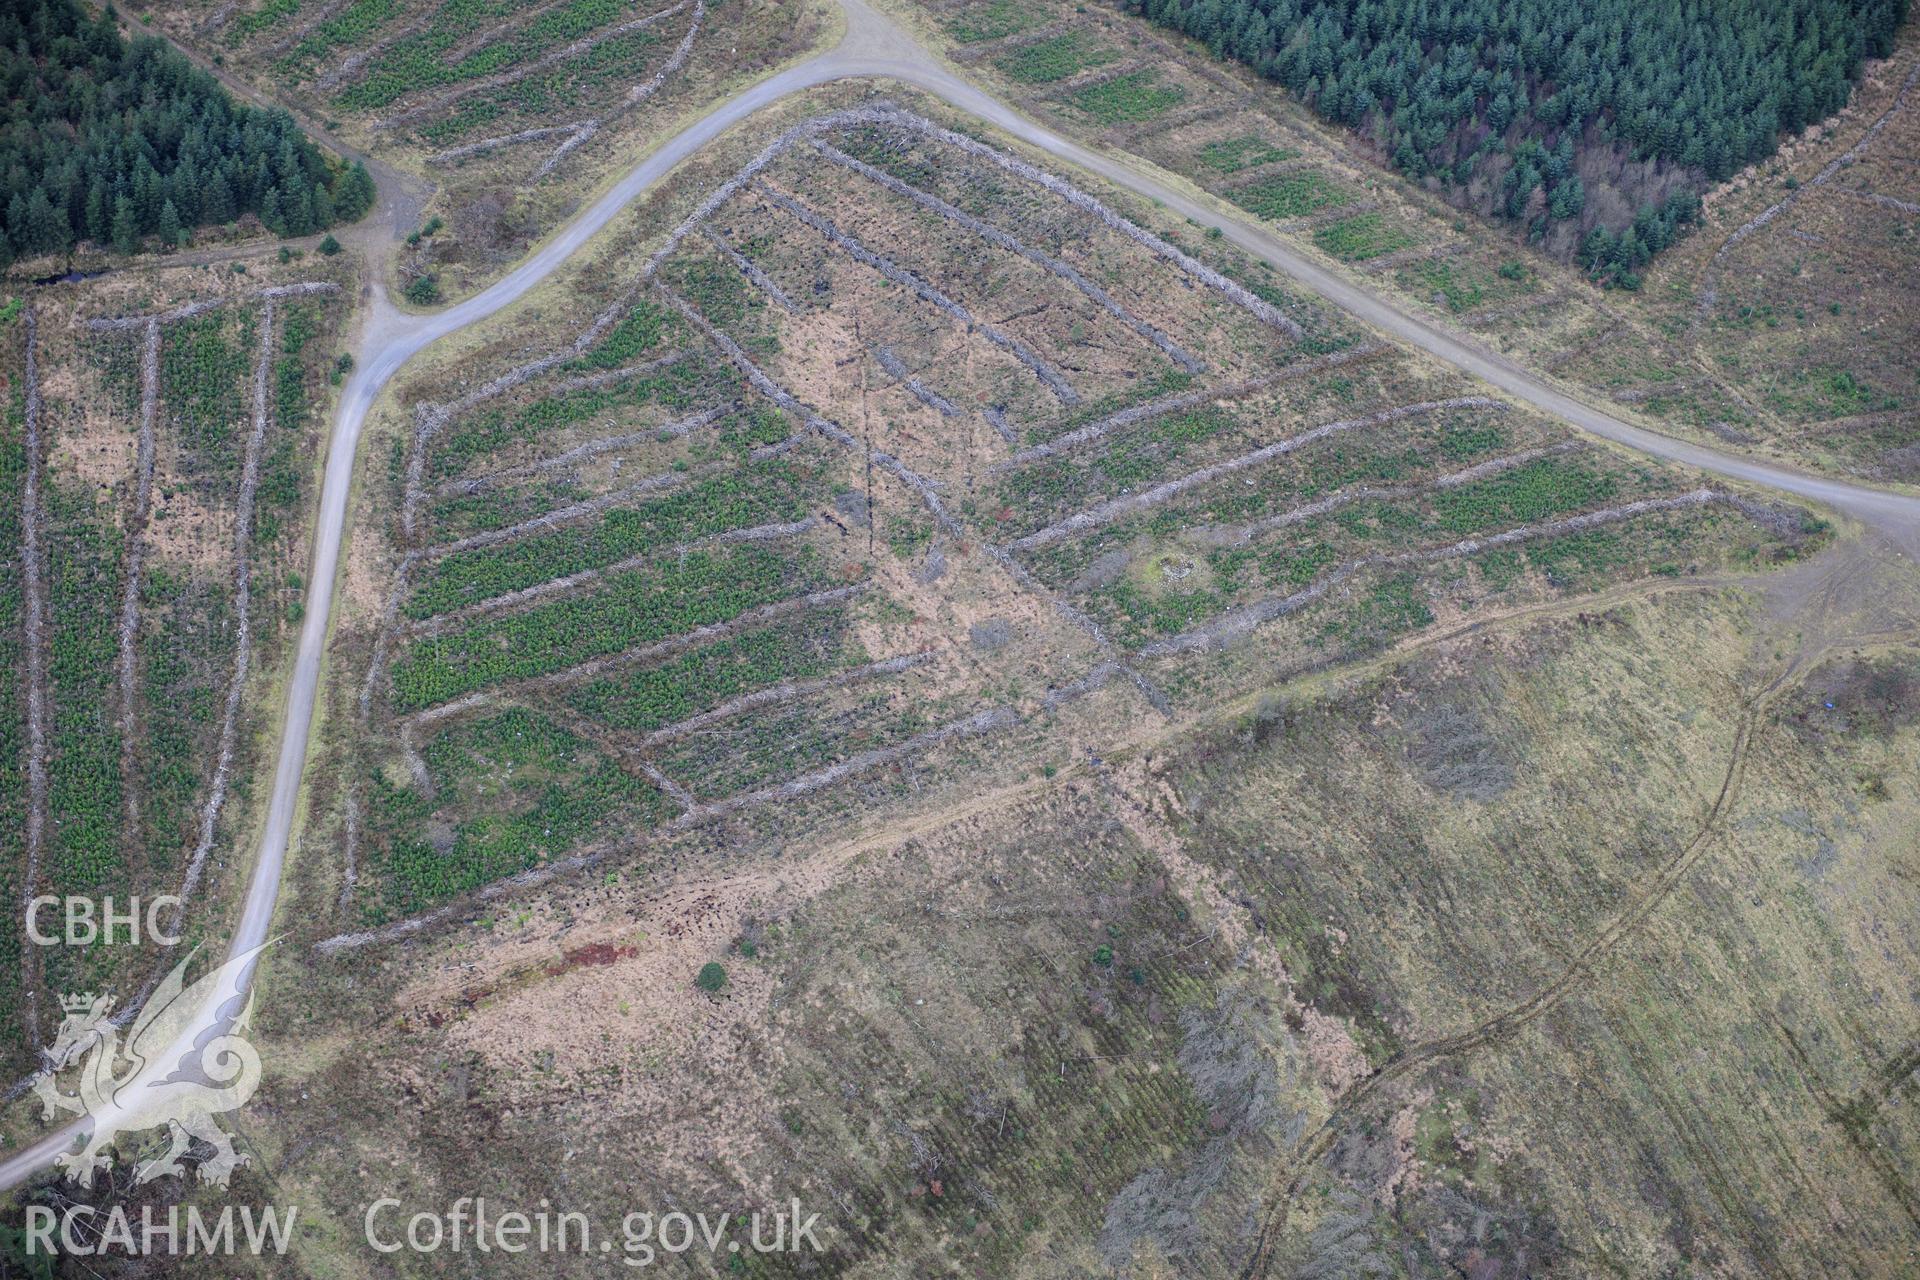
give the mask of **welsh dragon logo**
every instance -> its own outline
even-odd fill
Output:
[[[90,1188],[95,1170],[110,1164],[109,1151],[121,1134],[166,1126],[171,1141],[164,1155],[136,1167],[136,1184],[183,1171],[182,1160],[196,1138],[212,1147],[215,1154],[198,1165],[200,1182],[226,1187],[235,1168],[248,1162],[212,1117],[244,1106],[256,1089],[262,1072],[258,1053],[244,1037],[253,1005],[250,990],[237,1017],[221,1020],[215,1014],[241,997],[240,983],[254,957],[270,942],[232,958],[188,987],[183,980],[191,953],[160,983],[132,1021],[124,1043],[112,1011],[113,997],[86,993],[62,997],[63,1021],[53,1044],[42,1051],[44,1066],[32,1084],[47,1120],[61,1110],[93,1119],[86,1146],[55,1158],[69,1180]],[[57,1077],[77,1066],[77,1092],[62,1092]]]

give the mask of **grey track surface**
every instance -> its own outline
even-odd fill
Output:
[[[1174,213],[1212,227],[1368,326],[1428,353],[1581,430],[1658,457],[1825,504],[1888,538],[1908,557],[1920,555],[1920,498],[1867,488],[1729,454],[1640,428],[1573,398],[1516,364],[1395,306],[1299,254],[1259,226],[1224,214],[1134,163],[1091,150],[1054,133],[961,79],[864,0],[839,0],[847,24],[844,39],[834,48],[783,70],[731,97],[663,143],[498,283],[451,308],[428,316],[401,312],[375,286],[361,332],[356,372],[344,390],[331,431],[304,620],[288,690],[270,802],[230,954],[238,955],[268,939],[303,775],[359,439],[366,417],[388,382],[422,348],[498,313],[548,277],[628,205],[706,144],[766,107],[801,90],[852,77],[908,83],[1060,160],[1159,202]],[[92,1124],[86,1119],[63,1126],[0,1162],[0,1190],[16,1185],[45,1167]],[[163,1078],[195,1037],[222,1023],[222,1010],[209,1008],[175,1047],[125,1091]]]

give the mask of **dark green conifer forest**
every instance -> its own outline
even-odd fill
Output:
[[[1383,159],[1479,211],[1519,222],[1550,251],[1575,255],[1597,275],[1625,283],[1698,212],[1698,192],[1774,151],[1779,137],[1826,118],[1846,104],[1862,59],[1889,54],[1907,0],[1124,0],[1129,6],[1286,86],[1325,119],[1369,132]]]
[[[277,235],[303,236],[362,216],[373,203],[374,186],[364,167],[332,165],[285,112],[237,104],[215,79],[156,38],[121,39],[111,7],[90,18],[73,0],[0,0],[0,82],[6,101],[0,139],[0,268],[18,258],[65,252],[81,241],[131,254],[156,238],[166,247],[184,242],[193,228],[226,223],[251,212]]]

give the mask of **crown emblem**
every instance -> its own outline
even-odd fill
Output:
[[[189,986],[183,980],[193,952],[152,988],[143,1006],[130,1006],[121,1020],[132,1022],[123,1045],[121,1029],[107,1015],[116,998],[107,992],[83,991],[58,997],[65,1016],[51,1045],[41,1046],[42,1069],[30,1079],[46,1120],[63,1110],[83,1119],[84,1148],[58,1154],[53,1161],[77,1185],[92,1187],[96,1171],[111,1164],[110,1151],[125,1132],[159,1128],[171,1138],[164,1154],[135,1166],[135,1185],[184,1172],[181,1157],[191,1156],[195,1146],[212,1149],[214,1155],[197,1161],[202,1184],[227,1187],[233,1170],[248,1161],[213,1117],[244,1105],[258,1086],[261,1070],[258,1054],[244,1037],[246,1011],[230,1027],[213,1012],[241,999],[250,1011],[251,994],[243,978],[264,944],[236,954]],[[153,1065],[180,1055],[175,1040],[194,1027],[196,1079],[174,1071],[165,1079],[149,1080]],[[62,1090],[59,1075],[74,1071],[77,1092]]]

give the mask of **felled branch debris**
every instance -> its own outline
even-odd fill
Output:
[[[704,224],[700,229],[705,238],[752,284],[784,311],[790,314],[797,311],[796,304],[773,279],[737,249],[711,224]]]
[[[1739,244],[1763,228],[1791,207],[1808,191],[1825,185],[1844,168],[1852,164],[1894,117],[1905,108],[1909,94],[1920,79],[1920,63],[1915,63],[1889,107],[1862,135],[1851,147],[1824,166],[1809,182],[1794,189],[1781,199],[1736,229],[1708,260],[1702,274],[1700,296],[1688,331],[1690,338],[1717,302],[1717,287],[1713,281],[1722,260]]]
[[[1330,422],[1241,456],[1196,471],[1137,493],[1115,498],[1043,528],[1010,544],[1017,550],[1027,550],[1051,544],[1148,509],[1187,492],[1243,470],[1263,464],[1328,436],[1356,429],[1382,425],[1405,417],[1458,408],[1502,409],[1502,402],[1483,396],[1465,396],[1393,407],[1367,416]]]
[[[1233,526],[1213,526],[1197,531],[1198,539],[1222,546],[1243,545],[1268,534],[1363,501],[1393,501],[1456,488],[1544,458],[1585,448],[1583,441],[1571,440],[1497,457],[1468,468],[1437,477],[1429,483],[1399,486],[1356,486],[1335,492],[1315,501],[1269,517]]]
[[[656,287],[669,305],[713,343],[748,381],[752,387],[787,412],[800,420],[806,428],[846,449],[860,451],[860,443],[842,427],[809,408],[764,372],[732,337],[714,325],[686,300],[656,282]],[[895,456],[885,451],[872,451],[866,454],[869,462],[895,476],[921,497],[938,527],[957,540],[964,539],[964,530],[946,509],[934,482],[911,469]]]
[[[327,293],[341,293],[340,286],[331,282],[316,281],[273,286],[226,296],[195,301],[162,312],[115,317],[98,317],[88,321],[88,328],[96,332],[141,329],[151,323],[165,325],[204,314],[233,303],[281,299]]]
[[[1178,346],[1166,333],[1130,312],[1072,266],[1043,251],[1032,248],[1005,231],[834,147],[823,139],[815,138],[811,144],[823,157],[862,176],[1000,247],[1032,262],[1074,285],[1079,291],[1133,331],[1155,345],[1186,372],[1199,374],[1205,367],[1202,362]]]
[[[774,523],[729,530],[628,558],[599,568],[589,569],[479,601],[427,618],[410,629],[414,637],[437,634],[448,626],[480,617],[515,611],[549,597],[592,585],[610,576],[637,569],[669,557],[714,546],[767,541],[797,536],[815,528],[817,521],[811,516],[795,521]]]
[[[1644,499],[1547,523],[1521,526],[1481,538],[1470,538],[1442,546],[1396,554],[1365,557],[1340,565],[1304,589],[1283,597],[1270,597],[1225,612],[1184,633],[1146,645],[1137,652],[1142,659],[1222,647],[1263,625],[1298,610],[1365,569],[1435,562],[1538,539],[1573,533],[1647,514],[1689,508],[1730,499],[1727,493],[1702,487],[1675,497]]]
[[[989,735],[1021,722],[1016,709],[1004,706],[978,712],[888,747],[861,752],[848,759],[779,784],[694,806],[674,821],[674,828],[683,828],[705,824],[742,808],[798,799],[827,788],[847,778],[922,753],[948,741]]]
[[[41,400],[37,354],[37,315],[31,304],[23,310],[24,347],[23,392],[25,472],[21,504],[24,616],[23,623],[26,673],[27,799],[24,836],[26,865],[21,884],[21,914],[23,934],[27,909],[38,892],[49,810],[49,728],[52,712],[48,678],[47,581],[42,490],[45,447],[41,432]],[[40,980],[39,947],[27,946],[24,950],[20,1020],[29,1048],[37,1052],[42,1041],[37,1007]]]
[[[990,405],[982,409],[982,416],[1008,445],[1016,444],[1018,439],[1017,433],[1009,419],[999,407]]]
[[[1853,188],[1832,187],[1834,193],[1875,203],[1908,214],[1920,214],[1920,204],[1861,189]]]
[[[566,125],[539,127],[483,139],[433,153],[427,157],[429,163],[446,164],[506,147],[563,135],[571,140],[594,127],[595,121],[578,121]]]
[[[646,29],[685,10],[688,0],[681,0],[668,8],[593,32],[533,60],[496,74],[467,81],[374,122],[374,128],[391,128],[448,106],[475,93],[510,85],[548,67],[579,57],[605,42]]]
[[[649,750],[680,739],[746,712],[789,703],[798,699],[902,673],[934,661],[938,655],[931,650],[918,653],[905,654],[848,669],[833,675],[805,681],[786,681],[739,696],[701,713],[653,731],[642,738],[642,746]]]
[[[980,142],[896,107],[881,112],[889,121],[938,140],[964,152],[986,160],[1060,197],[1072,206],[1092,215],[1106,227],[1132,240],[1176,266],[1195,281],[1216,290],[1268,324],[1283,331],[1296,340],[1304,336],[1301,326],[1263,299],[1150,232],[1113,212],[1104,204],[1064,180]]]
[[[955,404],[919,380],[891,348],[884,345],[877,345],[874,350],[875,359],[887,373],[898,381],[918,400],[948,417],[960,416],[961,412]]]
[[[1025,364],[1064,405],[1077,405],[1081,399],[1063,375],[1021,340],[974,316],[966,307],[906,269],[842,232],[835,223],[761,180],[755,188],[766,200],[819,233],[836,247],[893,282],[911,290],[924,301],[975,331]]]
[[[1383,355],[1390,349],[1382,344],[1370,342],[1294,365],[1271,374],[1222,387],[1184,392],[1129,407],[1020,452],[989,469],[991,473],[1002,473],[1042,459],[1072,452],[1100,440],[1122,428],[1217,401],[1237,399],[1282,383]]]
[[[595,439],[537,462],[451,482],[436,492],[445,495],[473,495],[489,491],[501,484],[566,470],[606,453],[682,437],[726,417],[730,410],[726,408],[714,408],[689,415],[654,428]]]
[[[235,521],[235,657],[225,699],[215,767],[202,813],[198,838],[176,896],[181,900],[173,909],[176,928],[202,876],[229,788],[243,697],[251,663],[251,549],[256,497],[272,401],[270,377],[274,354],[275,302],[268,298],[258,320],[258,348],[253,376],[253,409],[251,426],[244,454]]]

